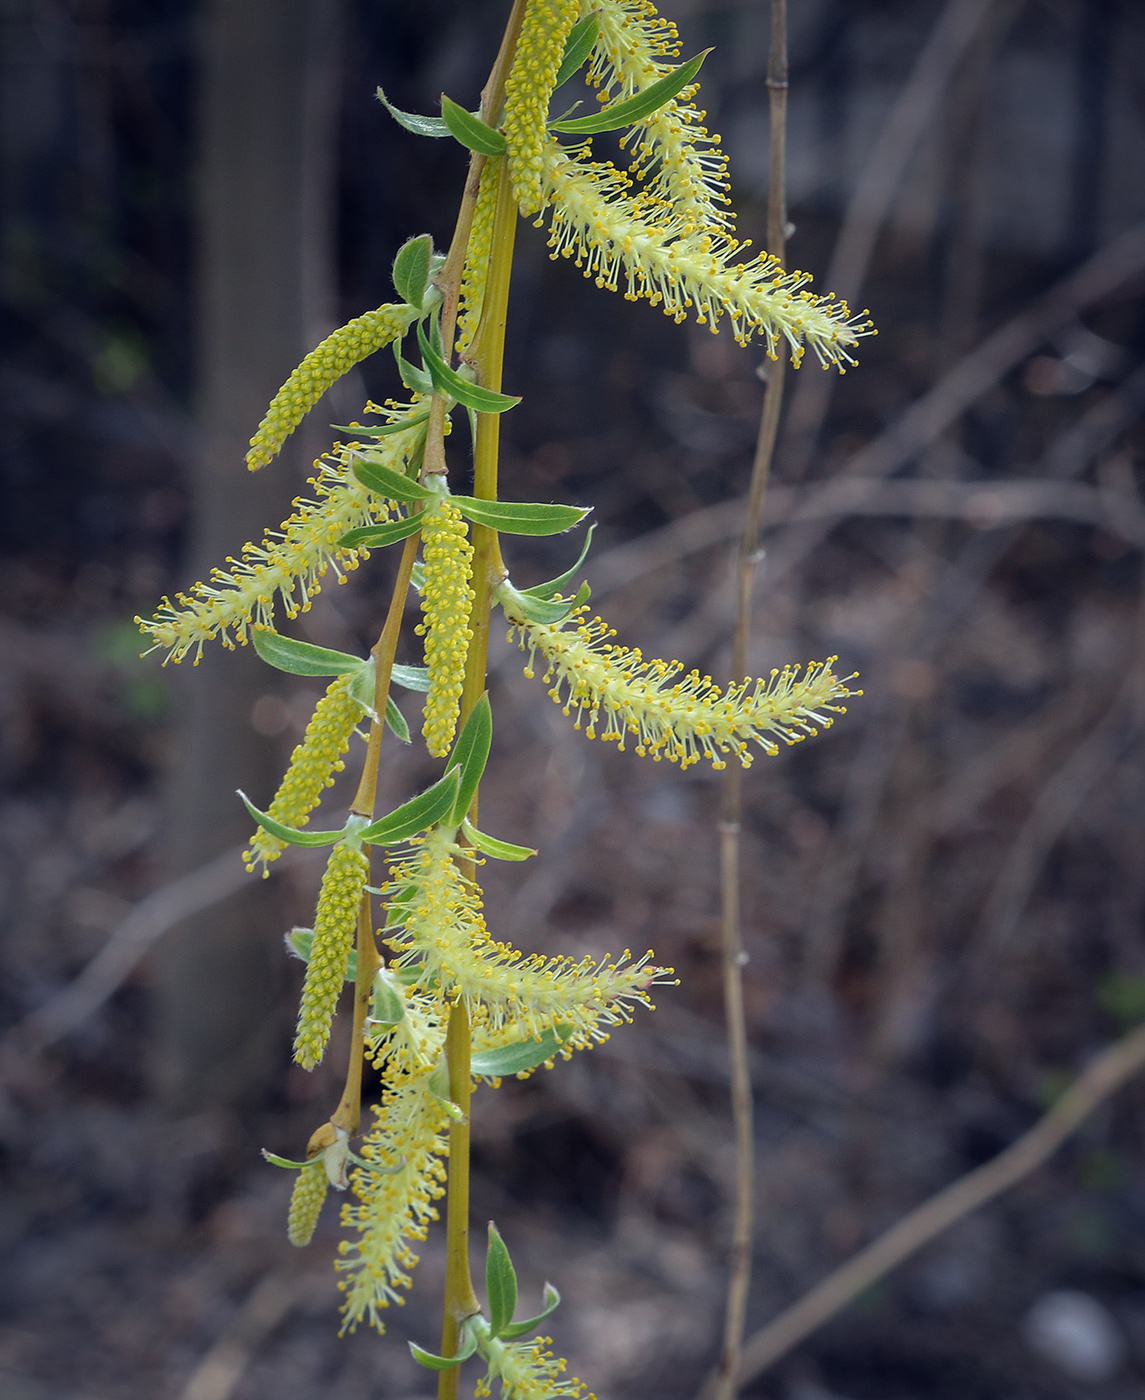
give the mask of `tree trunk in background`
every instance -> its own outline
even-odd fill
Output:
[[[250,475],[243,464],[245,448],[271,397],[298,361],[327,332],[331,197],[339,18],[338,0],[206,0],[201,60],[199,184],[198,402],[201,442],[192,489],[191,578],[197,579],[284,518],[308,457],[304,439],[269,469]],[[282,958],[274,885],[252,879],[250,888],[177,929],[155,960],[160,1053],[155,1070],[158,1095],[169,1111],[184,1113],[241,1098],[264,1081],[284,1026],[278,995]],[[265,804],[281,771],[279,744],[258,735],[250,722],[254,702],[275,683],[249,647],[228,653],[215,645],[197,668],[182,667],[182,713],[171,774],[169,821],[172,875],[192,869],[249,837],[250,823],[234,794],[239,786]]]

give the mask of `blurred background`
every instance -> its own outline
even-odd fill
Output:
[[[358,1400],[431,1394],[405,1343],[434,1344],[442,1258],[434,1236],[388,1334],[338,1338],[334,1207],[307,1252],[285,1243],[287,1176],[260,1162],[260,1146],[295,1158],[338,1097],[337,1050],[313,1076],[286,1067],[300,968],[282,953],[281,931],[309,918],[320,866],[303,853],[261,885],[242,875],[236,785],[265,802],[318,692],[239,653],[164,671],[130,621],[282,518],[330,430],[398,385],[384,354],[338,386],[275,467],[249,479],[241,455],[267,401],[295,363],[336,324],[388,299],[393,252],[423,230],[448,243],[465,164],[461,148],[400,131],[372,95],[430,113],[442,90],[472,106],[495,52],[506,6],[478,0],[2,0],[1,240],[0,924],[3,1016],[0,1392],[7,1400]],[[761,1325],[900,1215],[1016,1139],[1095,1053],[1145,1016],[1145,614],[1140,603],[1145,382],[1145,8],[1129,0],[804,0],[791,6],[790,262],[870,311],[879,331],[844,379],[809,366],[791,377],[756,603],[754,669],[836,655],[866,691],[826,735],[750,770],[744,840],[746,969],[759,1150],[758,1231],[748,1330]],[[490,681],[499,731],[481,806],[487,829],[542,850],[526,867],[487,867],[491,927],[529,950],[655,949],[682,981],[599,1051],[476,1100],[474,1215],[499,1221],[531,1301],[550,1277],[565,1295],[553,1339],[601,1397],[691,1397],[716,1351],[733,1178],[716,918],[716,776],[656,767],[577,735],[497,634]],[[521,227],[505,384],[525,400],[505,421],[505,493],[595,505],[594,599],[625,642],[724,677],[729,651],[730,568],[761,399],[760,352],[599,291]],[[1128,1400],[1145,1386],[1145,1083],[1105,1105],[1047,1167],[937,1240],[748,1387],[773,1400]],[[762,242],[767,173],[765,0],[679,0],[685,54],[710,45],[703,102],[730,155],[741,232]],[[377,632],[393,561],[378,554],[343,587],[329,586],[292,633],[323,645],[364,651]],[[568,566],[574,540],[512,542],[514,578],[529,585]],[[385,796],[400,801],[435,772],[416,749],[389,755]]]

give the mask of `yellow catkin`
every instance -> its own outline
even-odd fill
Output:
[[[321,885],[317,905],[312,946],[304,983],[294,1048],[295,1060],[306,1069],[312,1069],[320,1062],[329,1038],[331,1025],[344,982],[350,951],[354,947],[361,894],[369,875],[369,862],[363,852],[340,843],[333,847]]]
[[[409,1241],[425,1240],[429,1225],[438,1218],[434,1202],[444,1194],[445,1171],[441,1158],[446,1154],[448,1118],[438,1101],[428,1090],[428,1071],[414,1076],[387,1076],[387,1086],[370,1132],[364,1137],[359,1155],[369,1164],[392,1170],[386,1174],[360,1169],[352,1173],[351,1186],[360,1204],[347,1204],[342,1211],[342,1225],[357,1232],[357,1239],[342,1242],[337,1268],[348,1276],[339,1284],[345,1293],[343,1330],[353,1331],[363,1319],[383,1332],[380,1311],[405,1300],[397,1290],[410,1288],[409,1271],[418,1263]]]
[[[251,442],[246,461],[250,470],[257,470],[277,456],[286,440],[317,401],[337,380],[370,354],[404,335],[419,313],[404,303],[383,305],[352,320],[336,330],[307,355],[276,394]]]
[[[429,686],[424,708],[423,736],[431,756],[444,757],[449,751],[458,718],[467,651],[472,634],[468,624],[474,595],[470,582],[473,549],[469,542],[466,523],[458,508],[445,499],[426,509],[422,531],[424,578],[420,601],[424,620],[415,631],[425,637],[425,656]]]
[[[351,675],[335,678],[317,705],[305,731],[302,742],[295,747],[287,770],[267,812],[277,822],[296,828],[307,824],[325,789],[333,784],[335,775],[344,769],[342,758],[364,710],[350,695]],[[282,853],[286,844],[262,828],[258,827],[244,856],[247,870],[253,872],[257,862],[262,862],[264,877],[268,872],[266,867]]]
[[[491,248],[496,205],[499,161],[487,160],[483,168],[466,255],[465,266],[460,291],[457,349],[462,356],[472,345],[481,321]]]
[[[305,1247],[311,1241],[327,1193],[328,1179],[321,1158],[316,1162],[300,1169],[297,1174],[291,1196],[288,1218],[288,1240],[295,1247]]]
[[[780,743],[793,744],[831,724],[833,715],[846,712],[840,701],[862,693],[850,690],[830,669],[836,659],[773,671],[769,678],[732,684],[724,691],[696,670],[685,675],[679,661],[645,660],[640,651],[610,643],[615,632],[599,618],[584,621],[588,609],[580,608],[561,624],[548,626],[516,620],[510,633],[529,654],[525,675],[534,676],[535,654],[539,651],[547,663],[543,681],[551,684],[550,695],[589,737],[616,742],[623,750],[626,736],[634,736],[636,753],[679,763],[683,769],[707,756],[717,770],[726,767],[725,755],[734,756],[747,768],[753,759],[748,745],[755,743],[774,756]]]
[[[526,215],[539,211],[543,204],[544,176],[543,152],[549,103],[568,35],[578,16],[579,0],[528,0],[513,64],[506,82],[503,130],[506,140],[510,174],[515,198]]]
[[[482,1355],[488,1366],[488,1374],[476,1385],[476,1397],[490,1397],[492,1380],[500,1380],[502,1400],[596,1400],[579,1379],[562,1377],[567,1363],[547,1349],[551,1342],[550,1338],[540,1337],[528,1342],[507,1342],[492,1338],[482,1346]]]

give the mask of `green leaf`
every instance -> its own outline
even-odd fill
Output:
[[[422,692],[428,692],[429,687],[428,668],[422,667],[407,666],[395,664],[392,669],[391,680],[406,689]]]
[[[336,431],[354,434],[361,437],[378,438],[404,431],[427,421],[429,416],[427,412],[384,425],[371,426],[353,425],[332,425]]]
[[[477,1347],[477,1339],[470,1328],[463,1325],[458,1352],[451,1358],[445,1358],[424,1350],[411,1341],[409,1345],[413,1358],[419,1365],[434,1370],[446,1370],[458,1365],[473,1355]]]
[[[459,770],[452,766],[445,776],[428,789],[379,820],[366,827],[359,834],[361,841],[378,846],[393,846],[436,824],[451,813],[457,798]]]
[[[387,695],[386,716],[386,724],[400,741],[405,744],[411,743],[410,731],[406,721],[391,695]]]
[[[419,593],[423,592],[425,579],[424,566],[419,562],[416,561],[411,572],[410,581],[412,587]]]
[[[406,1008],[404,999],[395,987],[387,970],[383,968],[376,974],[372,991],[372,1000],[371,1019],[380,1023],[394,1025],[399,1023],[405,1018]]]
[[[336,542],[339,547],[354,548],[382,548],[405,539],[421,528],[422,521],[418,515],[413,515],[406,518],[386,522],[379,525],[358,527],[349,531]],[[405,476],[406,482],[411,479]]]
[[[399,250],[393,263],[392,276],[393,283],[398,293],[407,304],[418,310],[422,310],[429,281],[432,252],[432,236],[428,234],[409,239]]]
[[[595,43],[599,30],[599,21],[597,15],[593,12],[574,25],[567,38],[561,64],[554,83],[554,90],[574,75],[588,58]]]
[[[539,1038],[524,1039],[490,1051],[473,1053],[471,1061],[471,1072],[476,1078],[501,1078],[530,1071],[553,1057],[559,1050],[571,1029],[567,1026],[561,1025],[545,1030]]]
[[[403,383],[411,392],[430,394],[433,390],[433,382],[428,372],[424,369],[417,368],[404,359],[400,352],[400,342],[395,340],[393,344],[393,352],[399,373]]]
[[[261,1149],[261,1154],[266,1161],[276,1166],[287,1169],[304,1169],[315,1166],[321,1167],[322,1163],[321,1156],[305,1161],[296,1161],[284,1158],[272,1153],[265,1149]]]
[[[466,496],[453,496],[452,501],[466,516],[477,523],[504,533],[539,536],[565,532],[581,522],[591,509],[557,504],[489,501]]]
[[[362,708],[371,719],[376,720],[377,716],[374,706],[376,695],[375,664],[373,656],[361,663],[359,671],[354,675],[350,683],[350,695]]]
[[[462,821],[462,828],[471,845],[492,858],[510,861],[523,861],[537,854],[535,849],[516,845],[500,840],[478,830],[467,821]]]
[[[433,385],[438,391],[479,412],[498,414],[512,408],[521,401],[520,397],[507,395],[484,388],[464,378],[449,366],[432,348],[421,324],[417,328],[419,345]]]
[[[544,1307],[542,1312],[532,1318],[511,1324],[500,1334],[504,1340],[511,1340],[524,1335],[536,1328],[548,1318],[560,1304],[561,1298],[556,1288],[546,1282],[543,1293]]]
[[[388,499],[405,502],[421,502],[433,498],[435,493],[431,492],[414,480],[367,453],[363,453],[354,464],[353,471],[357,479],[365,486]]]
[[[376,95],[399,125],[415,134],[437,138],[444,138],[451,134],[443,119],[404,112],[391,104],[384,93],[383,89],[379,87]]]
[[[546,582],[521,591],[527,596],[545,599],[562,592],[572,581],[581,568],[588,554],[596,527],[594,523],[589,526],[583,548],[576,562],[560,576]]]
[[[454,826],[460,825],[472,802],[484,771],[490,750],[492,734],[492,717],[487,691],[481,697],[468,718],[455,744],[449,763],[451,768],[457,766],[460,775],[457,795],[450,819]]]
[[[255,807],[241,790],[236,790],[248,811],[256,823],[278,839],[290,844],[308,847],[319,847],[334,844],[345,835],[346,828],[335,831],[326,831],[304,832],[280,823]]]
[[[270,665],[282,671],[302,676],[321,677],[343,675],[363,665],[362,659],[345,653],[320,647],[284,636],[270,629],[255,627],[252,631],[253,644],[259,657]]]
[[[551,625],[560,621],[576,608],[584,605],[591,593],[587,583],[583,583],[574,598],[543,599],[518,591],[506,580],[499,585],[496,591],[497,598],[507,612],[541,625]]]
[[[518,1288],[516,1275],[507,1249],[493,1221],[488,1225],[488,1243],[485,1276],[491,1336],[502,1337],[505,1328],[511,1324],[517,1301]]]
[[[684,64],[674,69],[642,91],[629,98],[613,104],[590,116],[552,123],[551,130],[580,135],[600,133],[635,124],[650,115],[673,98],[697,76],[710,48]]]
[[[451,134],[464,146],[472,151],[488,156],[498,156],[506,151],[505,137],[476,116],[462,108],[443,93],[441,98],[443,119]]]

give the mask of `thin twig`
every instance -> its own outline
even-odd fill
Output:
[[[956,1222],[1009,1189],[1045,1163],[1091,1113],[1145,1065],[1145,1025],[1097,1056],[1048,1114],[1000,1155],[959,1179],[915,1209],[834,1272],[745,1343],[738,1381],[741,1387],[762,1373],[886,1274]]]
[[[752,1089],[744,1005],[740,885],[740,835],[742,812],[742,769],[734,758],[725,774],[719,823],[721,922],[721,958],[735,1144],[735,1195],[723,1342],[718,1366],[704,1393],[714,1400],[733,1400],[736,1390],[751,1272],[754,1231],[754,1138]],[[730,680],[735,684],[746,677],[752,599],[766,495],[782,405],[786,360],[782,350],[769,368],[744,521],[736,562],[736,593]],[[771,0],[771,29],[767,76],[770,117],[770,165],[768,211],[768,252],[782,267],[786,241],[786,128],[788,73],[785,0]]]

